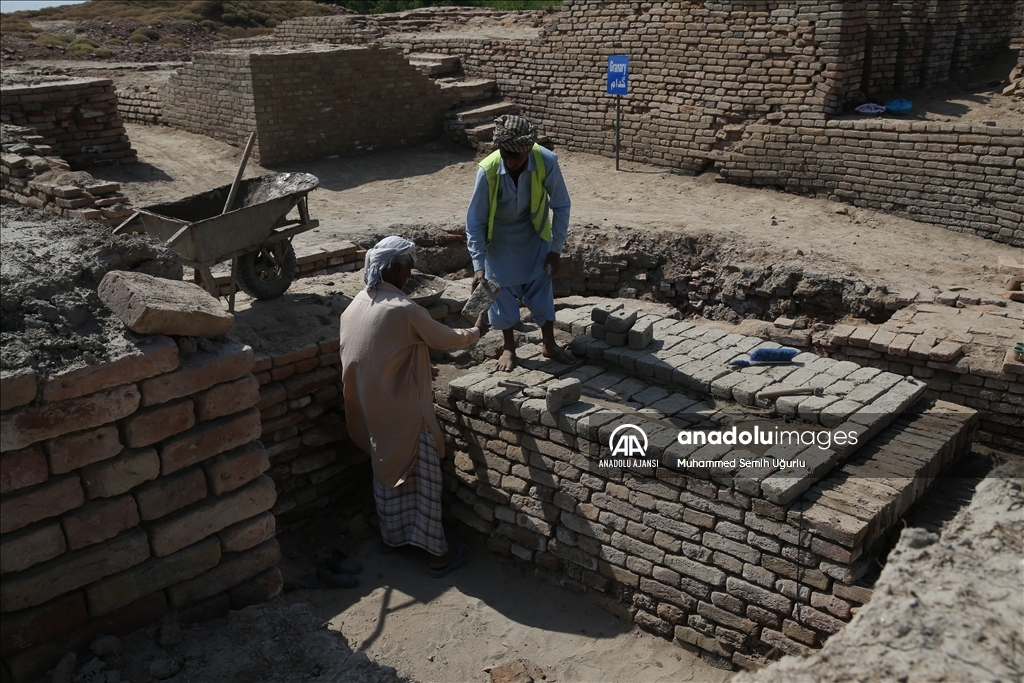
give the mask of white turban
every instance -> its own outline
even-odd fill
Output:
[[[364,280],[367,290],[375,288],[381,279],[381,271],[385,269],[392,260],[397,257],[414,254],[416,249],[415,244],[398,236],[389,236],[379,242],[365,253]]]

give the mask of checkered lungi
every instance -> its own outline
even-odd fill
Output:
[[[388,488],[374,479],[374,494],[380,529],[384,543],[390,546],[415,545],[434,555],[443,555],[449,550],[442,525],[442,475],[439,457],[431,431],[425,428],[420,434],[417,457],[412,471],[402,484],[394,488]]]

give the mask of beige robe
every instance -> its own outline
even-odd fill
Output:
[[[417,450],[419,434],[425,427],[431,430],[440,458],[444,457],[443,435],[437,422],[432,401],[432,378],[428,347],[445,350],[467,347],[479,339],[479,332],[476,328],[456,330],[434,320],[425,309],[412,301],[393,285],[382,281],[370,292],[360,291],[341,316],[340,341],[346,420],[350,436],[356,444],[370,454],[375,479],[385,486],[394,487],[403,479],[413,465]]]

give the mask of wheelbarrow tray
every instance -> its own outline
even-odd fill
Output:
[[[232,185],[227,185],[173,202],[153,205],[137,210],[147,233],[174,250],[182,262],[191,266],[209,266],[241,255],[316,227],[320,222],[309,219],[304,201],[300,207],[300,220],[288,221],[285,216],[320,182],[314,175],[303,173],[285,173],[252,178],[241,182],[233,205],[227,213],[221,213]]]

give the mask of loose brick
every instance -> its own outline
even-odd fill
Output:
[[[0,494],[6,494],[19,489],[45,482],[48,477],[49,471],[47,461],[42,449],[38,444],[25,448],[0,455]]]
[[[0,533],[4,534],[24,527],[34,522],[56,516],[81,506],[85,500],[78,475],[68,475],[52,479],[38,486],[13,493],[7,496],[0,507]]]
[[[259,412],[253,408],[236,415],[201,423],[187,432],[171,438],[164,442],[159,450],[161,459],[161,474],[166,475],[211,457],[259,438],[262,428]]]
[[[268,457],[262,443],[254,441],[226,453],[221,454],[203,463],[203,467],[206,473],[210,492],[215,496],[235,489],[251,481],[268,469],[270,465]]]
[[[151,445],[192,428],[196,422],[192,400],[186,399],[171,402],[147,409],[141,409],[121,422],[122,437],[125,445],[132,448],[136,448]]]
[[[36,442],[88,429],[113,422],[133,413],[139,407],[140,395],[134,384],[69,400],[16,409],[0,416],[0,451],[6,452],[23,448]]]
[[[223,309],[219,301],[196,283],[164,279],[140,272],[124,271],[111,271],[106,274],[98,285],[97,292],[101,301],[131,330],[140,334],[169,334],[179,336],[215,337],[226,334],[233,326],[234,316]]]
[[[138,488],[134,493],[141,520],[152,520],[160,518],[206,497],[207,493],[207,481],[202,470],[198,467],[155,480]]]
[[[76,591],[34,608],[14,615],[5,615],[0,622],[0,656],[6,657],[16,651],[42,642],[51,640],[83,624],[88,617],[83,593]]]
[[[178,347],[171,338],[163,336],[148,337],[132,352],[115,360],[66,371],[41,384],[41,394],[44,401],[50,402],[61,401],[136,382],[140,380],[173,371],[178,365],[179,359]]]
[[[223,552],[227,553],[244,551],[261,543],[273,537],[276,529],[276,519],[272,513],[268,512],[252,518],[244,520],[218,532]]]
[[[88,587],[85,592],[90,614],[94,616],[102,616],[174,584],[190,579],[216,566],[222,557],[219,539],[209,538],[163,558],[152,558],[128,570],[102,580]]]
[[[197,395],[195,399],[196,413],[199,420],[208,420],[232,414],[254,406],[260,403],[260,385],[252,374],[248,374],[237,380],[217,385]]]
[[[271,539],[247,551],[231,556],[225,556],[217,566],[198,576],[171,587],[167,591],[171,606],[181,607],[195,603],[234,587],[275,565],[280,559],[280,548],[277,539]]]
[[[150,529],[150,539],[153,555],[163,557],[242,520],[255,516],[270,509],[276,500],[274,481],[265,475],[255,481],[226,495],[207,499],[187,509],[153,523]]]
[[[180,366],[173,372],[144,380],[140,384],[142,394],[141,405],[146,407],[190,395],[209,388],[217,384],[232,381],[250,372],[254,362],[253,352],[251,348],[238,342],[230,341],[219,345],[213,352],[197,353],[181,361]]]
[[[66,551],[66,544],[64,535],[58,523],[48,523],[28,528],[15,533],[4,535],[0,541],[0,575],[24,570],[31,566],[54,558]]]
[[[86,496],[91,499],[115,496],[126,492],[145,482],[155,479],[160,473],[160,460],[154,448],[145,448],[134,450],[127,450],[117,457],[85,467],[79,473]]]
[[[0,585],[0,612],[11,612],[42,604],[54,598],[141,563],[150,556],[146,534],[140,527],[125,532],[114,538],[78,551],[67,553],[54,560],[7,578]]]
[[[0,371],[0,411],[7,411],[30,403],[35,399],[37,392],[37,384],[35,371],[30,370],[20,370],[16,371]]]
[[[117,498],[93,501],[62,517],[62,522],[69,549],[76,550],[112,538],[127,529],[138,525],[140,521],[135,501],[130,494]]]

